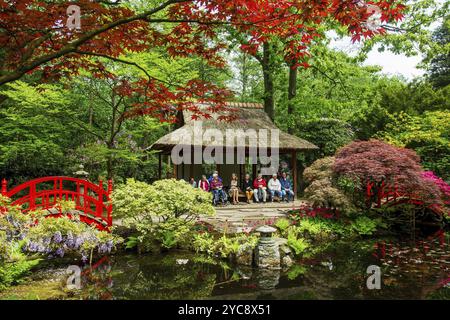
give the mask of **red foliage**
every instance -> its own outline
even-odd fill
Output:
[[[426,201],[431,202],[440,200],[440,192],[436,185],[428,180],[425,180],[422,175],[423,170],[420,164],[420,159],[414,151],[409,149],[396,147],[381,141],[376,140],[360,141],[354,142],[340,149],[337,154],[333,169],[337,175],[349,177],[361,182],[364,187],[369,182],[386,183],[396,187],[402,192],[416,195]]]
[[[304,218],[311,218],[318,217],[326,219],[337,219],[340,215],[338,210],[327,208],[313,208],[306,204],[302,204],[298,209],[292,210],[289,214],[289,218],[296,224],[300,220]]]
[[[368,10],[355,1],[329,0],[314,1],[306,0],[186,0],[169,0],[139,13],[126,6],[93,0],[79,0],[73,3],[81,7],[81,30],[70,30],[66,27],[68,2],[64,1],[18,0],[0,0],[0,43],[2,58],[0,65],[0,85],[19,79],[24,75],[39,70],[44,78],[77,75],[80,69],[86,69],[98,77],[114,77],[99,58],[118,59],[130,52],[141,52],[151,48],[160,48],[173,57],[199,56],[212,66],[221,67],[225,63],[218,53],[226,45],[218,39],[225,26],[230,26],[249,35],[248,43],[241,48],[253,53],[264,41],[273,36],[286,39],[285,56],[287,60],[299,62],[294,67],[302,66],[307,67],[308,46],[319,34],[318,27],[325,20],[333,19],[347,28],[354,39],[369,37],[382,30],[375,31],[367,30],[362,22],[369,17]],[[167,115],[169,110],[192,107],[192,99],[220,104],[229,96],[226,91],[197,80],[177,87],[154,78],[131,80],[124,87],[127,95],[137,94],[142,98],[130,115],[157,114],[165,121],[172,120]],[[384,0],[376,3],[382,11],[382,21],[401,19],[404,7],[395,0]]]

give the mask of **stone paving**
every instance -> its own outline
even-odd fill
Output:
[[[241,203],[237,205],[229,205],[222,207],[216,207],[216,215],[212,217],[206,216],[202,216],[200,220],[212,225],[217,230],[221,232],[232,233],[247,231],[249,231],[257,226],[272,222],[280,218],[285,217],[288,211],[297,208],[305,202],[301,200],[297,200],[289,203],[277,203],[279,202],[261,204],[255,203],[247,204],[245,203]]]

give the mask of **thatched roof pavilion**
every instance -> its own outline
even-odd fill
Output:
[[[243,131],[247,132],[267,129],[267,139],[263,139],[259,136],[258,143],[268,144],[269,155],[274,151],[270,144],[273,132],[277,131],[278,137],[274,136],[274,139],[278,138],[276,151],[281,155],[286,155],[290,157],[290,171],[293,181],[297,181],[297,153],[318,149],[315,145],[305,140],[279,130],[265,112],[262,104],[254,103],[227,103],[227,110],[211,113],[211,119],[193,120],[191,111],[184,110],[180,116],[180,127],[156,141],[149,149],[160,151],[160,155],[170,155],[173,148],[182,145],[197,148],[197,153],[199,148],[230,147],[230,144],[226,137],[229,132]],[[253,177],[257,174],[259,164],[246,162],[245,164],[216,163],[213,167],[224,179],[225,186],[233,172],[237,173],[241,180],[246,172],[252,173]],[[211,174],[211,164],[207,169],[200,164],[184,163],[180,165],[174,165],[173,173],[176,178],[188,180],[191,176],[198,180],[202,174]],[[202,134],[208,129],[219,130],[224,137],[222,141],[203,139],[199,142],[190,138],[198,133]],[[237,139],[240,146],[245,147],[245,152],[248,157],[251,147],[255,148],[254,141],[247,136],[243,139]],[[231,111],[235,119],[231,121],[219,121],[218,117],[226,115]],[[206,109],[207,105],[199,105],[199,110]],[[251,169],[245,165],[251,165]],[[161,165],[159,171],[161,176]],[[231,147],[236,146],[231,143]]]

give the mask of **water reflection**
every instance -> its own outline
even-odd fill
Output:
[[[388,240],[376,241],[336,242],[323,252],[312,259],[305,259],[298,261],[288,271],[255,269],[250,267],[232,267],[229,263],[185,252],[178,252],[162,255],[148,255],[138,256],[133,254],[116,256],[102,261],[93,268],[83,274],[83,290],[71,297],[87,299],[261,299],[269,298],[274,299],[450,299],[450,247],[443,234],[434,238],[412,242]],[[380,290],[370,290],[366,288],[367,270],[368,265],[378,265],[381,269],[382,285]]]

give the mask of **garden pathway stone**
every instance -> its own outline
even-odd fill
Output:
[[[285,203],[280,203],[276,202],[272,203],[258,204],[251,203],[251,204],[242,203],[237,205],[230,205],[223,207],[216,207],[216,215],[212,217],[206,216],[201,216],[200,221],[207,223],[213,226],[213,228],[220,232],[232,233],[249,231],[260,225],[271,223],[280,218],[286,217],[288,211],[299,207],[307,202],[300,200],[296,200],[295,202]]]

